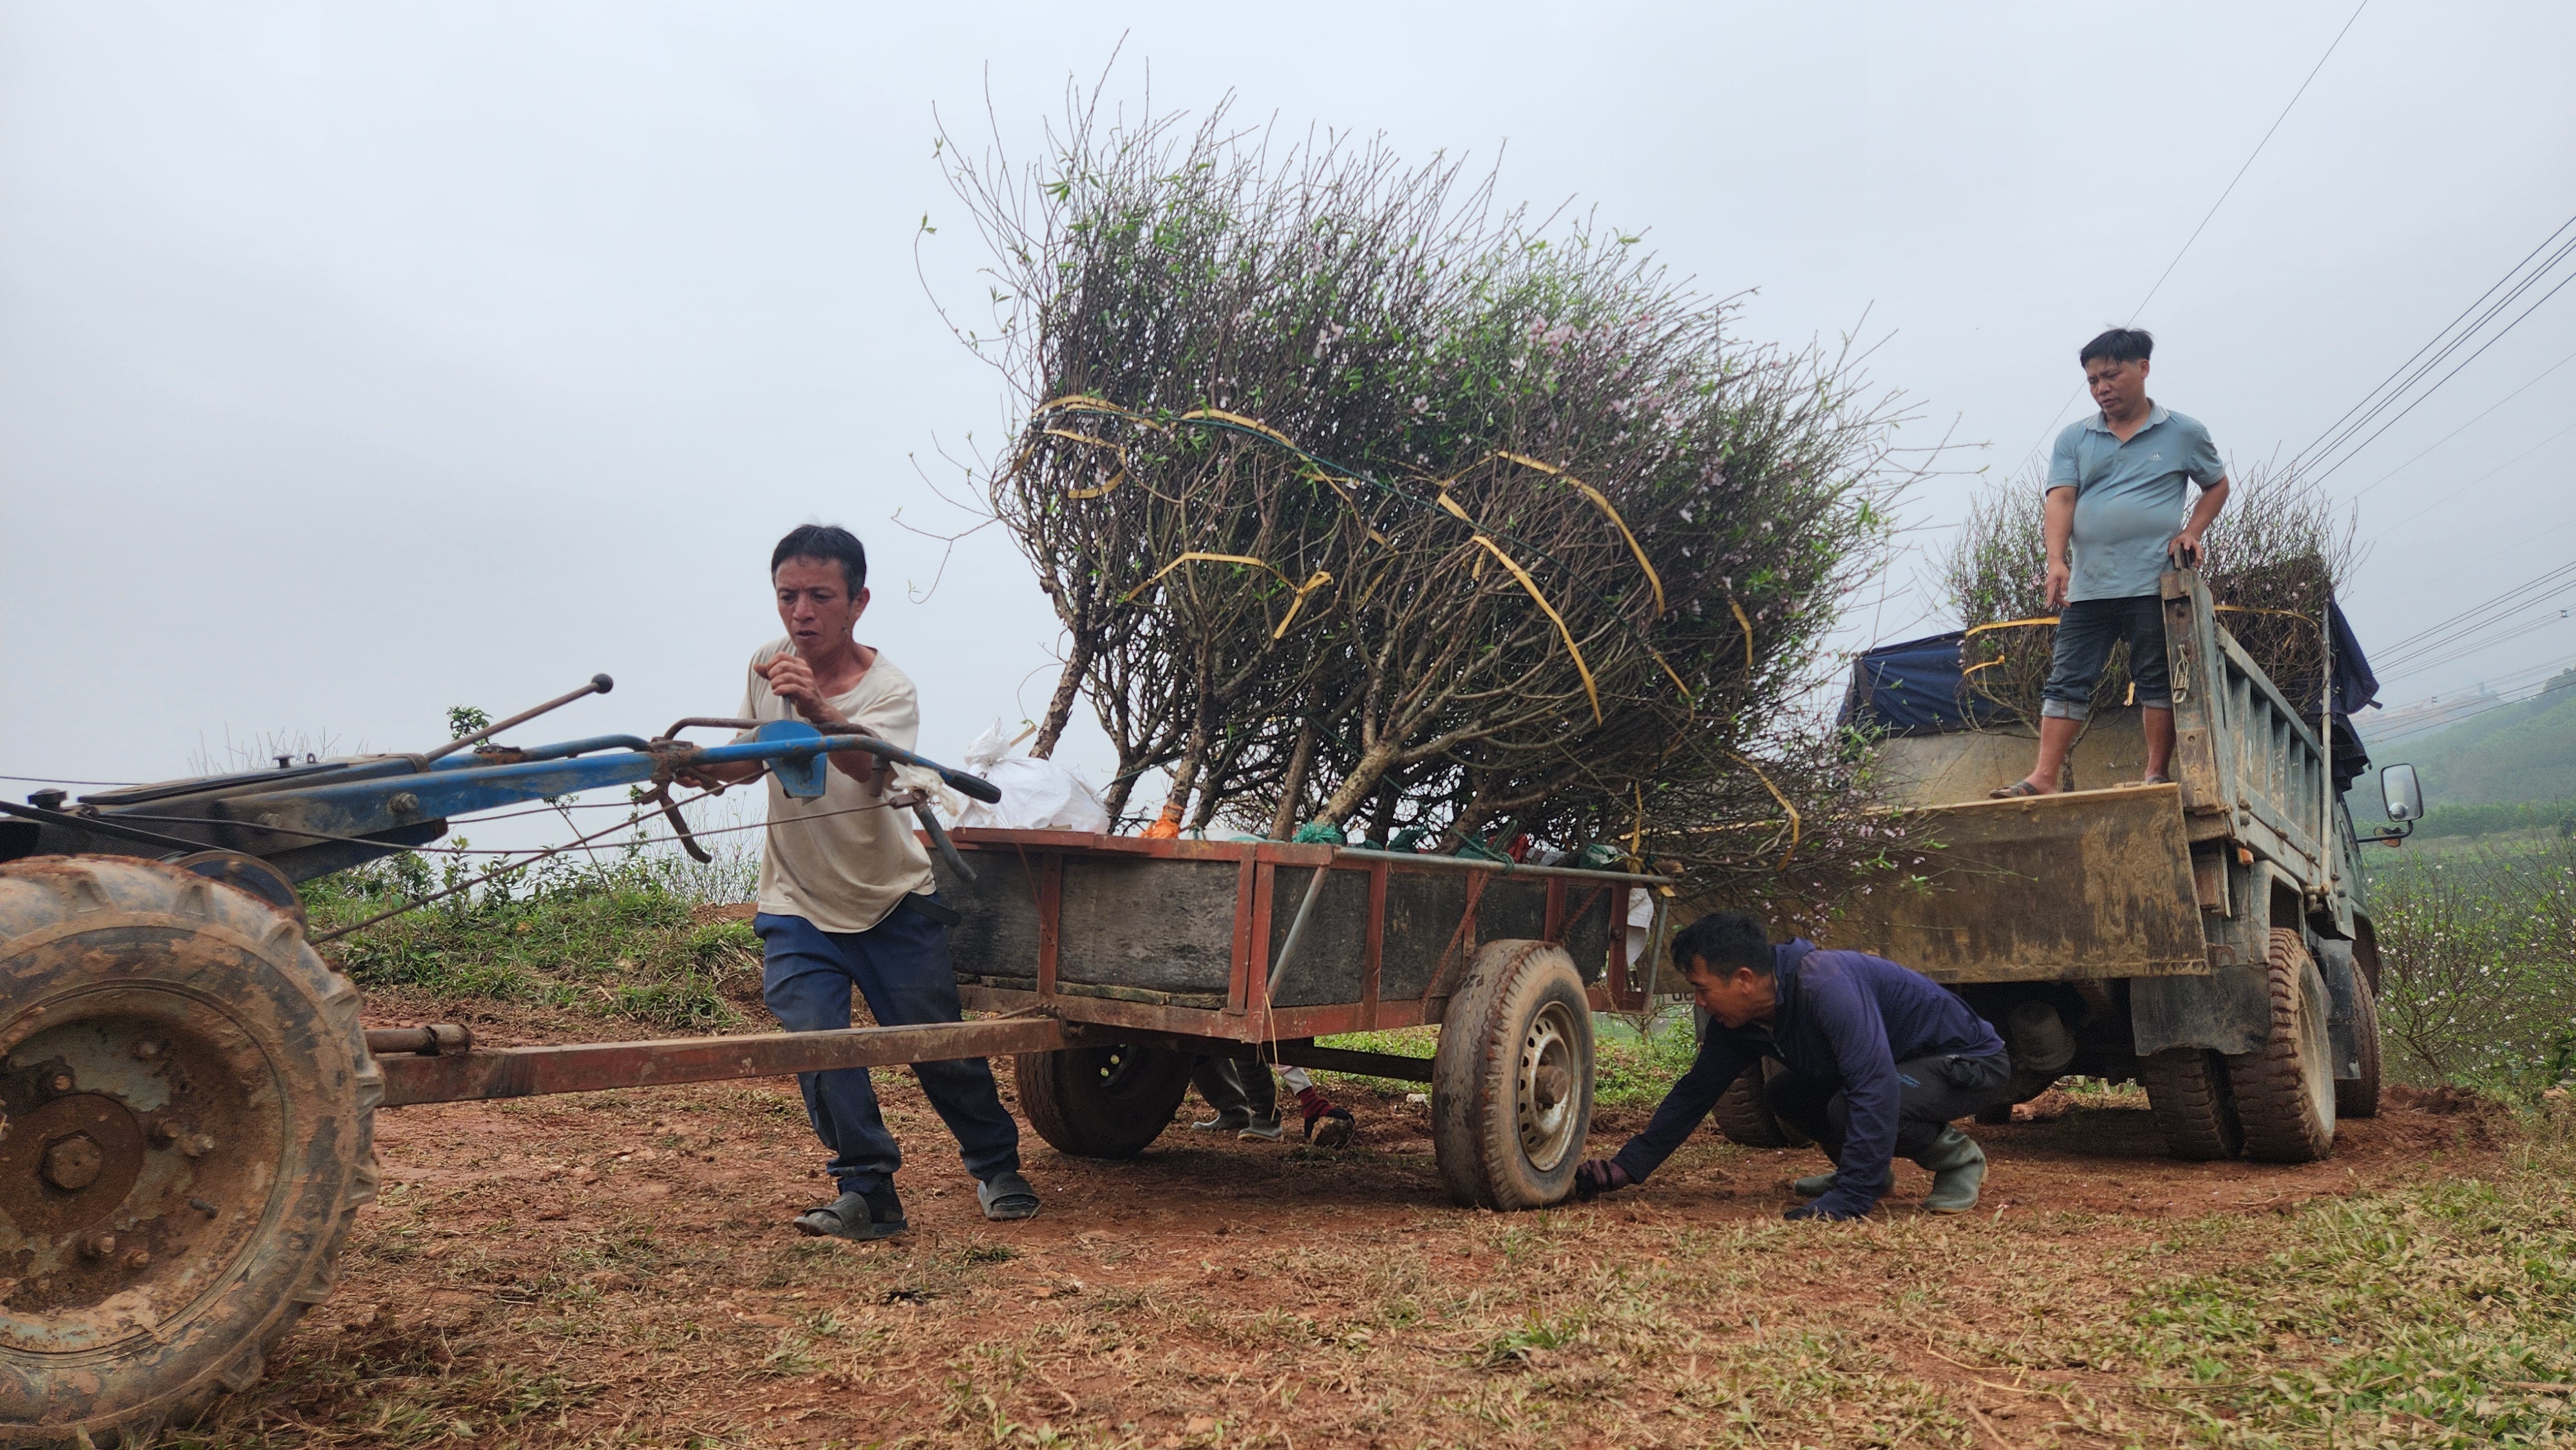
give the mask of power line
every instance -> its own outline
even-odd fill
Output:
[[[2534,702],[2554,693],[2576,687],[2576,679],[2566,684],[2550,682],[2529,694],[2499,700],[2476,709],[2445,717],[2381,736],[2363,735],[2364,747],[2375,750],[2405,740],[2436,732],[2474,719],[2497,710]]]
[[[2422,629],[2411,635],[2382,647],[2390,652],[2400,653],[2458,622],[2485,611],[2527,590],[2545,585],[2575,570],[2576,563],[2569,563],[2545,572],[2533,579],[2515,586]]]
[[[2451,490],[2423,508],[2375,532],[2371,537],[2372,542],[2401,527],[2436,510],[2475,486],[2532,456],[2571,431],[2576,431],[2576,424],[2571,424],[2541,440],[2530,448]]]
[[[2287,103],[2163,271],[2131,314],[2129,323],[2133,325],[2200,236],[2296,106],[2367,5],[2368,0],[2361,0]],[[2031,452],[2035,454],[2045,446],[2068,407],[2083,391],[2081,385],[2062,402]]]
[[[2320,484],[2435,393],[2572,282],[2576,282],[2576,272],[2571,272],[2520,314],[2496,332],[2442,377],[2426,387],[2401,409],[2367,437],[2347,448],[2341,438],[2329,447],[2341,450],[2343,456],[2305,481],[2309,485]],[[2345,432],[2346,438],[2396,403],[2402,389],[2381,402]],[[2408,380],[2407,387],[2459,347],[2464,345],[2472,334],[2463,334]],[[2478,320],[2479,327],[2540,279],[2536,274],[2517,287],[2500,306]],[[2576,253],[2576,240],[2572,240],[2550,259],[2549,267]],[[2294,458],[2290,466],[2294,472],[2298,467],[2299,458]]]
[[[2434,451],[2537,384],[2571,361],[2576,361],[2576,353],[2571,353],[2446,435],[2354,494],[2351,501],[2356,501]]]

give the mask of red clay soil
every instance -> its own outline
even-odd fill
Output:
[[[1741,1150],[1705,1131],[1648,1185],[1594,1205],[1521,1216],[1460,1211],[1446,1200],[1433,1165],[1427,1108],[1396,1094],[1360,1096],[1358,1142],[1343,1152],[1221,1139],[1176,1125],[1136,1163],[1069,1160],[1027,1134],[1025,1169],[1046,1203],[1034,1222],[986,1224],[948,1138],[906,1073],[878,1074],[888,1116],[910,1156],[900,1179],[913,1231],[878,1246],[796,1239],[787,1221],[830,1195],[792,1080],[387,1110],[377,1120],[385,1200],[361,1216],[338,1290],[279,1347],[267,1383],[226,1401],[206,1429],[215,1444],[608,1443],[814,1444],[1695,1443],[1731,1438],[1685,1415],[1702,1354],[1762,1332],[1764,1314],[1887,1326],[1880,1371],[1923,1377],[2015,1414],[1963,1340],[1896,1353],[1903,1313],[1879,1319],[1894,1292],[1837,1244],[1897,1254],[1953,1315],[2002,1314],[2016,1292],[1998,1257],[2036,1253],[2074,1273],[2160,1241],[2162,1220],[2294,1212],[2310,1200],[2484,1167],[2499,1144],[2474,1102],[2395,1103],[2377,1120],[2344,1122],[2332,1160],[2311,1165],[2185,1164],[2165,1157],[2142,1107],[2081,1107],[2054,1093],[2015,1125],[1975,1129],[1994,1165],[1976,1214],[1937,1221],[1916,1208],[1926,1176],[1905,1164],[1878,1225],[1771,1238],[1791,1176],[1820,1170],[1816,1152]],[[1723,1243],[1744,1246],[1743,1298],[1685,1305],[1665,1356],[1652,1336],[1589,1319],[1629,1278]],[[550,1015],[477,1024],[486,1044],[603,1033]],[[1530,1408],[1531,1376],[1595,1409],[1550,1418]],[[1593,1151],[1610,1152],[1645,1114],[1603,1113]],[[1556,1343],[1558,1323],[1590,1323],[1591,1358]],[[2060,1443],[2029,1421],[2003,1443]],[[1669,1411],[1637,1387],[1673,1376]]]

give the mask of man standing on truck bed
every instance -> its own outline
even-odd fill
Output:
[[[821,799],[798,800],[772,779],[754,928],[764,946],[764,998],[787,1032],[848,1028],[854,984],[881,1027],[959,1021],[963,1013],[945,932],[958,916],[937,901],[928,855],[897,808],[901,793],[878,756],[837,751]],[[919,717],[916,687],[881,651],[855,641],[855,626],[869,601],[863,545],[836,526],[806,525],[789,532],[772,552],[772,583],[786,637],[759,648],[751,658],[740,716],[762,722],[800,717],[816,725],[854,724],[908,751],[915,744]],[[866,1068],[798,1074],[812,1127],[832,1156],[826,1168],[841,1190],[836,1202],[803,1213],[792,1224],[800,1234],[867,1240],[899,1234],[908,1226],[892,1180],[902,1155],[883,1118]],[[980,1058],[916,1064],[923,1091],[958,1141],[987,1219],[1031,1218],[1040,1202],[1019,1170],[1017,1124],[1001,1104],[989,1064]],[[750,779],[762,766],[707,767],[680,778],[704,786]]]
[[[1672,938],[1671,952],[1710,1021],[1691,1069],[1678,1079],[1647,1125],[1612,1158],[1590,1160],[1577,1167],[1577,1193],[1584,1197],[1642,1182],[1683,1143],[1740,1075],[1775,1057],[1790,1069],[1764,1084],[1771,1113],[1807,1133],[1836,1161],[1836,1172],[1797,1180],[1794,1189],[1814,1201],[1786,1212],[1789,1218],[1855,1219],[1867,1215],[1891,1185],[1891,1157],[1905,1155],[1935,1176],[1922,1206],[1939,1214],[1974,1209],[1986,1164],[1980,1147],[1952,1122],[2012,1098],[2012,1071],[2006,1046],[1995,1030],[1954,993],[1896,963],[1858,951],[1824,950],[1803,939],[1773,946],[1763,926],[1745,914],[1719,911],[1696,920]]]
[[[2146,744],[2146,784],[2166,783],[2175,737],[2159,582],[2170,556],[2197,566],[2204,532],[2222,509],[2230,489],[2222,461],[2204,425],[2156,404],[2146,394],[2153,338],[2143,330],[2114,328],[2086,343],[2078,356],[2100,413],[2065,427],[2056,440],[2045,485],[2046,593],[2049,606],[2060,610],[2051,672],[2044,687],[2037,762],[2028,777],[1990,793],[2000,799],[2057,792],[2065,761],[2090,714],[2092,695],[2113,644],[2125,638]],[[2203,490],[2177,533],[2188,479]]]

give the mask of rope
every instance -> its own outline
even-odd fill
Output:
[[[1801,815],[1788,799],[1751,760],[1729,749],[1727,753],[1753,773],[1783,808],[1790,830],[1790,841],[1787,849],[1775,867],[1775,871],[1785,871],[1794,855],[1801,834]]]

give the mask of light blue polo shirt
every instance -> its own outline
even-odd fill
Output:
[[[2055,442],[2045,488],[2075,487],[2077,493],[2072,535],[2070,602],[2155,595],[2168,564],[2165,548],[2185,517],[2185,479],[2205,489],[2224,478],[2224,465],[2205,426],[2190,417],[2154,405],[2147,424],[2123,444],[2099,414],[2066,426]]]

